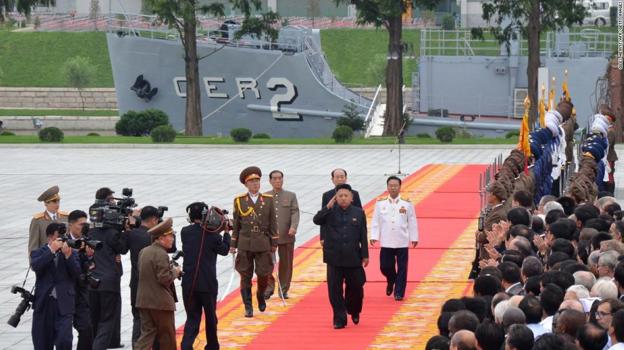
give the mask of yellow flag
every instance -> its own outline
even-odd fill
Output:
[[[549,92],[548,103],[548,110],[554,110],[555,108],[555,97],[556,91],[555,93],[556,86],[555,81],[555,77],[552,78],[551,88]]]
[[[542,85],[541,93],[541,97],[538,104],[539,120],[540,129],[545,127],[545,112],[546,114],[545,97],[544,95],[545,91],[545,87],[546,86]]]
[[[564,73],[564,80],[562,84],[563,95],[563,99],[566,101],[570,102],[571,100],[570,91],[569,93],[568,84],[568,70],[566,69]]]
[[[530,157],[531,153],[529,141],[529,115],[530,101],[527,95],[524,101],[524,112],[522,121],[521,126],[519,132],[519,139],[518,143],[517,148],[523,152],[526,158]]]

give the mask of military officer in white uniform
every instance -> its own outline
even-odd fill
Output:
[[[418,226],[414,207],[407,197],[400,197],[401,181],[398,177],[392,176],[387,179],[387,189],[389,196],[380,198],[376,203],[372,221],[370,242],[373,247],[378,240],[381,246],[380,257],[380,266],[382,274],[386,277],[387,281],[386,295],[390,296],[394,292],[394,298],[398,301],[403,299],[406,288],[409,244],[415,248],[418,243]]]

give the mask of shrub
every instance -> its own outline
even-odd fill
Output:
[[[455,19],[452,15],[448,14],[450,15],[445,15],[442,19],[442,23],[441,25],[443,30],[454,30],[455,28]]]
[[[92,137],[96,137],[100,136],[100,134],[92,132],[93,133],[88,133],[87,136]]]
[[[264,133],[260,133],[258,134],[254,134],[252,137],[252,138],[257,139],[269,139],[272,137],[268,134]]]
[[[517,130],[514,130],[507,132],[505,136],[506,139],[510,139],[516,137],[516,138],[519,137],[519,131]]]
[[[343,117],[340,117],[337,121],[337,126],[345,126],[349,127],[353,131],[358,131],[364,129],[364,119],[360,117],[356,106],[353,103],[345,105],[343,109]]]
[[[237,129],[233,129],[230,131],[230,135],[235,142],[244,142],[242,143],[248,142],[252,135],[252,131],[246,128],[235,128]]]
[[[125,136],[145,136],[150,134],[155,127],[169,124],[169,118],[165,112],[155,109],[148,109],[140,112],[134,111],[129,111],[121,116],[120,120],[115,124],[116,133]]]
[[[418,138],[431,138],[431,135],[427,133],[420,133],[415,136]]]
[[[176,132],[174,128],[170,125],[161,125],[156,127],[151,131],[150,135],[154,143],[170,143],[174,141],[176,137]]]
[[[348,126],[343,125],[341,126],[337,126],[332,135],[332,137],[335,141],[337,143],[348,143],[352,141],[353,135],[353,130]]]
[[[435,134],[437,139],[441,141],[443,143],[451,143],[456,134],[454,129],[449,126],[445,126],[447,127],[442,127],[436,130]]]
[[[60,142],[64,139],[64,134],[59,128],[55,127],[48,127],[41,129],[39,132],[39,139],[43,142]]]
[[[456,131],[456,135],[455,135],[457,138],[468,139],[472,138],[472,134],[466,129],[465,128],[461,128]]]

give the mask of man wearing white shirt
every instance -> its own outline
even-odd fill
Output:
[[[613,319],[608,331],[612,345],[608,350],[624,350],[624,310],[619,310],[613,315]]]
[[[418,243],[418,226],[414,207],[407,197],[400,197],[401,181],[397,176],[392,176],[387,179],[387,190],[390,196],[381,198],[376,203],[372,221],[370,242],[373,247],[378,240],[381,246],[380,257],[380,266],[382,274],[386,277],[387,281],[386,295],[390,296],[394,292],[395,300],[399,301],[403,299],[406,287],[408,258],[408,249],[410,244],[415,248]]]

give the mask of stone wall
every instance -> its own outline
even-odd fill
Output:
[[[27,108],[31,109],[38,108],[65,109],[82,108],[82,101],[77,89],[69,88],[22,88],[0,87],[0,108]],[[85,104],[85,108],[92,109],[118,109],[115,88],[95,88],[83,90],[82,94]]]

